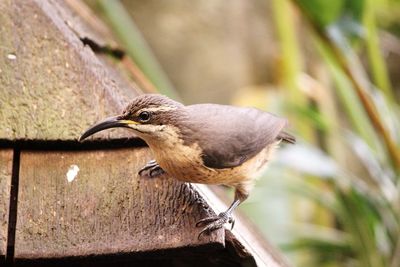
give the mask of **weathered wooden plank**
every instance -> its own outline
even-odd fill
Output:
[[[15,250],[15,259],[56,258],[62,257],[146,252],[167,249],[207,246],[215,248],[222,248],[224,241],[224,230],[219,230],[214,234],[198,240],[197,236],[199,229],[195,227],[195,222],[206,215],[206,211],[196,199],[196,192],[187,185],[168,178],[145,179],[137,177],[137,171],[151,158],[147,148],[113,150],[56,152],[22,151],[19,186],[18,217]],[[67,180],[68,170],[76,165],[79,169],[78,175]]]
[[[0,150],[0,265],[4,261],[6,253],[7,241],[8,222],[9,214],[10,193],[11,181],[12,170],[13,150]]]
[[[64,4],[63,1],[33,0],[20,1],[2,0],[0,4],[0,44],[0,122],[0,139],[12,140],[19,139],[60,140],[74,140],[80,135],[82,131],[94,122],[107,116],[119,113],[128,101],[138,94],[139,90],[114,73],[110,73],[110,68],[105,67],[105,62],[97,57],[89,47],[83,45],[78,35],[74,32],[73,27],[78,28],[79,21],[72,19],[72,12],[60,12],[65,9],[55,7]],[[125,136],[126,132],[118,130],[114,137]],[[102,136],[110,136],[109,132]],[[85,33],[90,30],[86,27]]]

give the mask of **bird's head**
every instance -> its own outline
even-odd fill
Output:
[[[122,127],[133,129],[139,137],[147,141],[154,139],[161,139],[176,128],[177,121],[184,115],[183,109],[184,105],[178,102],[172,100],[165,96],[154,94],[145,94],[135,98],[125,109],[121,115],[110,117],[92,126],[83,133],[79,140],[80,142],[95,133],[109,128]]]

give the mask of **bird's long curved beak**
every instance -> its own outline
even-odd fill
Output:
[[[125,120],[117,118],[120,116],[113,116],[115,117],[110,117],[94,125],[89,128],[79,137],[78,141],[80,142],[82,141],[93,134],[106,129],[120,127],[125,127],[130,128],[129,125],[132,124],[138,124],[137,122],[129,120]]]

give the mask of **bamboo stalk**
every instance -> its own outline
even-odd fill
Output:
[[[298,43],[294,29],[295,29],[295,24],[293,18],[293,10],[288,0],[273,0],[272,5],[276,27],[277,27],[277,33],[280,44],[281,52],[282,73],[281,74],[280,81],[288,92],[289,106],[297,109],[308,105],[308,98],[299,90],[298,81],[302,66],[299,50]],[[293,120],[294,126],[301,135],[307,140],[312,140],[313,134],[310,127],[302,121],[298,120]]]
[[[380,48],[378,32],[376,25],[374,4],[374,0],[367,0],[365,9],[364,14],[364,22],[365,28],[367,32],[367,37],[368,41],[366,43],[368,58],[370,62],[371,71],[374,81],[378,88],[382,90],[388,100],[392,101],[394,98],[394,96],[387,69]]]

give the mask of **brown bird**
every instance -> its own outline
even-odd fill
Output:
[[[234,221],[232,214],[233,210],[248,197],[257,176],[264,168],[270,159],[273,152],[281,141],[295,144],[295,138],[283,130],[287,124],[287,120],[254,108],[244,108],[225,105],[209,104],[184,105],[161,95],[153,94],[145,94],[135,98],[120,115],[106,119],[89,128],[79,139],[81,141],[91,135],[102,130],[115,127],[126,127],[134,130],[138,136],[148,144],[156,159],[149,162],[139,171],[139,175],[154,177],[166,173],[181,181],[208,184],[221,184],[235,188],[235,199],[228,209],[217,216],[202,219],[195,225],[205,226],[199,234],[208,233],[220,228],[226,223],[231,223],[233,229]]]

